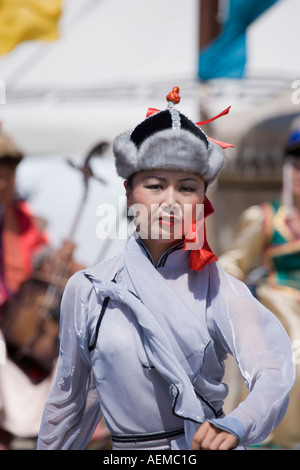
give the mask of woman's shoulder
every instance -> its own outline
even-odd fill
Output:
[[[122,253],[102,262],[76,272],[69,279],[65,287],[63,295],[63,304],[73,301],[77,298],[80,298],[85,301],[90,298],[91,293],[94,291],[94,281],[111,281],[122,268],[123,264],[123,255]]]
[[[240,279],[236,276],[226,271],[222,265],[218,261],[211,266],[210,279],[211,284],[215,286],[217,291],[220,293],[225,291],[228,293],[230,292],[233,296],[237,295],[241,290],[246,292],[249,291],[250,292],[247,286],[244,281]]]
[[[68,281],[66,286],[66,290],[68,291],[77,290],[79,286],[81,289],[92,287],[91,279],[96,279],[102,281],[109,281],[113,279],[116,275],[123,267],[123,253],[119,253],[111,258],[101,262],[94,265],[80,270],[73,274]]]
[[[108,259],[87,268],[82,270],[81,272],[84,276],[89,277],[89,276],[97,278],[97,279],[105,281],[112,280],[118,272],[122,269],[124,256],[123,253],[120,253]]]

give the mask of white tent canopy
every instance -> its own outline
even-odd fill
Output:
[[[29,154],[36,154],[69,151],[83,151],[100,138],[111,139],[116,133],[132,126],[144,116],[148,106],[158,107],[165,106],[164,96],[175,84],[182,87],[182,104],[186,113],[197,120],[198,14],[198,0],[150,0],[64,0],[60,28],[60,39],[47,43],[33,41],[20,44],[10,53],[0,58],[0,79],[6,84],[7,94],[6,105],[0,105],[0,118],[4,127]],[[300,64],[297,60],[300,35],[298,24],[300,5],[298,0],[280,0],[254,23],[248,30],[248,49],[247,76],[264,78],[263,88],[256,81],[254,85],[257,93],[278,93],[283,88],[290,87],[292,80],[300,78]],[[241,88],[234,86],[229,95],[231,102],[237,90],[247,94],[252,86],[241,84]],[[238,95],[234,105],[239,105]]]
[[[165,0],[140,1],[136,0],[65,0],[61,24],[61,37],[57,41],[46,44],[34,42],[21,44],[12,52],[0,60],[1,79],[7,83],[7,104],[0,109],[3,124],[29,153],[53,152],[65,150],[82,151],[99,138],[111,139],[116,133],[132,125],[143,118],[148,106],[165,106],[164,98],[170,87],[195,79],[197,63],[197,14],[197,1]]]

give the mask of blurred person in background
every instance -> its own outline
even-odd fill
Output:
[[[4,320],[10,322],[9,314],[5,312],[24,282],[29,279],[35,268],[35,259],[44,249],[48,249],[48,241],[45,231],[39,226],[39,222],[34,217],[26,201],[19,199],[16,193],[15,183],[16,171],[19,164],[23,160],[23,155],[8,136],[1,130],[0,135],[0,323],[0,337],[5,355],[0,365],[0,449],[7,449],[14,435],[28,437],[34,436],[40,417],[39,407],[41,407],[50,386],[50,377],[45,381],[41,381],[39,385],[33,384],[31,378],[11,358],[7,350],[6,338],[2,328]]]
[[[14,294],[17,292],[23,281],[29,278],[34,268],[34,257],[43,247],[47,246],[48,242],[46,234],[38,225],[37,221],[33,216],[26,202],[18,198],[16,194],[15,184],[16,168],[23,158],[22,153],[18,150],[13,142],[2,130],[0,133],[0,221],[1,225],[0,250],[1,259],[0,270],[0,304],[2,304]]]
[[[296,373],[296,380],[290,395],[290,403],[285,417],[279,426],[272,434],[269,439],[269,445],[291,448],[300,444],[300,339],[300,115],[291,125],[284,152],[282,193],[276,200],[249,207],[240,217],[233,240],[229,248],[218,260],[226,271],[238,278],[250,283],[260,273],[255,282],[255,290],[259,301],[275,314],[285,328],[292,342],[295,351]],[[245,389],[241,387],[241,400]]]
[[[6,449],[35,447],[35,440],[39,429],[42,411],[51,385],[58,352],[59,334],[59,305],[62,289],[70,275],[83,267],[73,260],[74,243],[65,241],[55,254],[49,243],[46,231],[46,222],[35,216],[28,202],[18,196],[15,183],[17,169],[24,156],[9,136],[0,130],[0,334],[1,348],[0,371],[0,450]],[[104,428],[100,427],[94,437],[107,440],[107,433]],[[50,305],[46,305],[50,294],[54,285],[54,302]],[[57,276],[61,268],[64,278]]]

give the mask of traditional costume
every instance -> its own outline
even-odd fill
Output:
[[[7,347],[6,336],[3,331],[3,322],[12,323],[16,313],[12,309],[10,314],[4,314],[4,310],[19,290],[22,284],[29,279],[35,268],[35,264],[42,251],[48,247],[48,240],[44,230],[40,229],[28,203],[24,200],[14,199],[8,201],[3,197],[3,202],[0,206],[0,321],[1,325],[0,336],[1,355],[0,360],[0,443],[8,445],[13,437],[24,438],[32,438],[38,434],[43,406],[51,384],[51,374],[44,380],[36,384],[29,375],[22,370],[11,357]],[[0,164],[6,168],[10,168],[13,174],[23,156],[12,140],[4,132],[0,131]]]
[[[260,302],[276,315],[285,328],[294,347],[296,360],[296,380],[290,395],[290,403],[285,417],[280,425],[272,434],[268,443],[286,447],[292,447],[300,443],[300,395],[299,391],[300,383],[299,355],[300,347],[300,233],[296,233],[289,221],[292,201],[291,166],[293,158],[299,159],[300,153],[300,123],[298,118],[293,124],[286,144],[283,168],[283,187],[282,196],[273,201],[250,207],[241,215],[231,247],[219,258],[219,262],[225,270],[242,280],[248,279],[249,283],[253,282],[255,275],[261,272],[262,276],[255,281],[256,285],[255,290]],[[262,265],[264,270],[254,269]],[[252,270],[254,274],[249,276]]]
[[[196,430],[206,420],[236,436],[240,446],[258,442],[265,438],[284,416],[294,378],[293,352],[289,338],[276,318],[253,297],[245,285],[228,274],[218,264],[206,241],[201,249],[189,250],[185,240],[168,249],[155,264],[143,241],[138,236],[131,236],[123,253],[107,261],[76,273],[69,281],[64,293],[61,309],[61,348],[57,375],[45,406],[37,449],[84,449],[102,415],[112,436],[113,449],[189,449]],[[115,138],[114,149],[118,174],[126,178],[145,169],[179,169],[197,173],[208,183],[215,180],[222,167],[225,156],[220,144],[208,138],[201,128],[178,111],[172,104],[165,111],[151,110],[147,118],[132,131]],[[225,417],[222,407],[228,391],[223,381],[226,354],[234,355],[250,391],[249,397]],[[206,210],[211,209],[206,199]]]
[[[33,271],[34,267],[34,257],[48,242],[45,232],[40,230],[29,206],[27,202],[19,199],[15,199],[5,203],[0,204],[0,306],[17,291],[22,283],[29,278]],[[23,157],[22,153],[16,147],[11,139],[4,132],[0,131],[0,164],[15,168],[21,161]]]

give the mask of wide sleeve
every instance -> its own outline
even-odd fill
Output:
[[[94,379],[89,360],[88,347],[88,336],[87,331],[89,308],[93,300],[93,291],[88,280],[84,277],[82,273],[78,271],[69,281],[65,289],[61,306],[60,350],[57,373],[44,409],[37,446],[37,450],[57,450],[84,449],[88,443],[102,415]]]
[[[245,210],[240,217],[236,226],[232,241],[229,247],[219,258],[219,263],[225,270],[239,279],[244,280],[251,270],[257,267],[261,264],[262,260],[261,256],[263,251],[268,228],[267,225],[267,220],[268,212],[265,205],[255,205]]]
[[[212,289],[212,305],[215,329],[223,348],[233,355],[237,362],[242,375],[249,390],[248,397],[225,417],[213,420],[214,424],[231,432],[237,436],[241,444],[248,445],[262,442],[280,422],[284,416],[288,405],[290,391],[293,385],[295,376],[295,367],[292,346],[289,338],[282,326],[275,316],[254,298],[244,283],[227,274],[219,267],[220,283],[216,282]],[[214,278],[219,277],[216,272]]]

